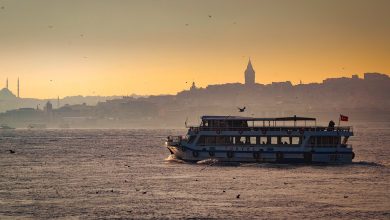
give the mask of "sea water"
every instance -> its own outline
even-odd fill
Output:
[[[0,219],[29,218],[49,219],[56,218],[77,218],[81,219],[112,218],[151,218],[164,219],[187,218],[250,219],[256,218],[269,219],[303,218],[314,219],[319,218],[358,219],[390,219],[390,127],[387,122],[355,125],[355,137],[349,138],[356,156],[352,164],[342,165],[242,164],[226,164],[211,160],[197,163],[188,163],[175,159],[164,146],[166,136],[184,134],[186,130],[102,130],[0,130]]]

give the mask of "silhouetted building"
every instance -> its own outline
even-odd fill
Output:
[[[45,109],[46,113],[51,114],[52,110],[53,112],[53,107],[50,101],[49,100],[46,104]]]
[[[377,73],[364,73],[364,79],[367,80],[385,80],[389,79],[389,76],[385,74]]]
[[[195,82],[193,82],[191,88],[190,86],[190,91],[196,90],[197,88],[195,84]]]
[[[245,85],[254,85],[255,83],[255,72],[252,66],[250,58],[247,66],[247,69],[245,71]]]

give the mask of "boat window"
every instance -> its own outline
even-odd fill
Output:
[[[328,136],[318,136],[314,137],[310,137],[309,143],[313,146],[324,147],[336,147],[339,143],[340,145],[340,137]]]
[[[293,144],[297,145],[301,143],[300,137],[292,137],[292,141],[291,144]]]
[[[240,137],[239,142],[239,143],[244,144],[246,143],[246,138],[244,137]]]
[[[253,127],[262,127],[266,125],[265,122],[261,121],[254,121],[253,125],[255,126]]]
[[[199,141],[198,139],[197,145],[205,145],[205,136],[200,136]]]
[[[288,137],[281,137],[281,144],[292,144],[290,142],[290,138]]]
[[[196,138],[196,136],[194,135],[190,136],[189,135],[188,142],[189,144],[193,143],[193,142]]]
[[[215,145],[216,143],[216,137],[212,136],[206,136],[205,139],[205,144],[208,145]]]
[[[278,138],[276,137],[271,137],[271,143],[269,144],[278,144]]]
[[[335,144],[339,145],[341,142],[341,138],[339,135],[338,137],[334,137],[334,144]]]
[[[250,137],[250,144],[254,145],[255,143],[256,145],[256,137]]]
[[[233,142],[233,138],[228,136],[217,136],[216,139],[216,144],[219,145],[223,145],[227,144],[231,145]]]
[[[315,144],[315,137],[310,137],[309,141],[310,145],[314,146]]]
[[[267,144],[267,137],[260,137],[260,144]]]

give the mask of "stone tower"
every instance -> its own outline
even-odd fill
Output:
[[[255,83],[255,72],[252,66],[250,58],[247,66],[247,67],[245,71],[245,85],[254,85]]]

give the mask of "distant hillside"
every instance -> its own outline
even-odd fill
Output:
[[[345,77],[325,80],[321,83],[316,83],[293,85],[289,82],[276,82],[267,85],[259,84],[252,84],[248,85],[237,83],[207,86],[206,88],[198,88],[194,85],[188,90],[180,92],[176,95],[166,95],[143,97],[67,97],[60,100],[60,108],[57,107],[57,100],[50,100],[50,104],[46,106],[46,100],[15,99],[31,106],[40,101],[38,109],[19,109],[0,114],[0,121],[16,127],[24,127],[31,123],[40,123],[44,122],[52,127],[83,127],[90,128],[111,127],[115,128],[122,127],[131,127],[135,128],[146,127],[182,127],[185,120],[192,124],[199,122],[199,117],[203,115],[233,115],[267,117],[277,117],[299,115],[315,117],[322,121],[337,120],[338,114],[344,114],[350,116],[351,120],[390,121],[390,79],[388,75],[376,73],[366,73],[362,79],[356,76],[349,78]],[[237,107],[247,107],[245,112],[239,113]]]

